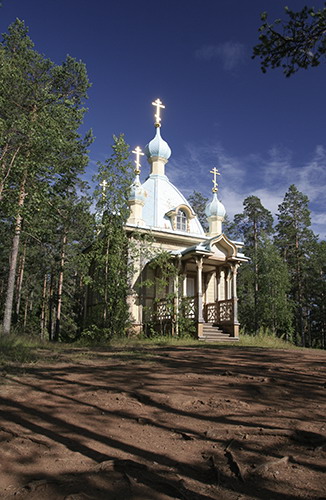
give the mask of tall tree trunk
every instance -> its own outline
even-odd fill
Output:
[[[62,301],[63,279],[63,274],[65,262],[65,249],[67,241],[67,234],[65,230],[64,232],[62,242],[60,262],[60,266],[58,284],[57,304],[56,313],[56,318],[55,331],[54,340],[57,341],[59,340],[60,326],[61,317]]]
[[[29,303],[29,296],[27,295],[25,304],[24,313],[23,330],[24,333],[26,328],[27,322],[28,307]]]
[[[254,266],[254,274],[255,278],[254,287],[254,325],[255,333],[257,332],[258,328],[258,318],[257,320],[258,313],[257,315],[258,309],[258,294],[259,290],[258,281],[258,241],[257,226],[257,222],[255,218],[254,223],[254,261],[255,259]]]
[[[46,322],[46,309],[47,289],[47,273],[46,275],[45,273],[43,282],[42,299],[41,319],[41,338],[43,341],[45,336]]]
[[[103,321],[103,325],[106,326],[107,316],[107,310],[108,290],[108,275],[109,255],[109,238],[107,238],[106,252],[105,269],[105,282],[104,301]]]
[[[25,198],[25,187],[27,175],[25,171],[23,179],[21,183],[18,204],[18,214],[16,218],[15,229],[12,245],[10,260],[10,264],[6,299],[4,312],[3,327],[3,333],[7,335],[10,333],[12,316],[13,302],[17,262],[19,247],[22,223],[22,217],[21,213]]]
[[[302,277],[300,261],[299,248],[299,240],[296,232],[295,240],[296,256],[296,269],[297,291],[297,300],[298,304],[297,315],[297,323],[302,347],[305,347],[305,336],[303,316],[303,304],[302,281]]]
[[[20,258],[20,261],[18,275],[16,293],[17,300],[16,301],[16,322],[20,321],[19,320],[19,317],[21,298],[23,280],[25,264],[26,254],[26,244],[25,242],[23,252]]]
[[[0,168],[1,172],[0,189],[0,202],[2,199],[2,195],[5,185],[7,179],[9,175],[14,163],[17,156],[20,150],[21,146],[18,146],[14,152],[8,165],[8,167],[4,158],[10,146],[6,145],[3,149],[2,154],[0,159],[0,163],[1,167]]]
[[[54,285],[54,281],[53,270],[52,268],[51,273],[49,289],[49,309],[48,326],[48,330],[49,340],[52,341],[53,339],[53,305]]]

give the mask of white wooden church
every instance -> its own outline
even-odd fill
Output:
[[[165,107],[158,98],[153,104],[156,108],[155,121],[155,135],[145,148],[145,153],[150,166],[149,175],[144,183],[140,183],[140,158],[143,154],[139,148],[135,148],[136,160],[135,179],[130,189],[129,203],[130,213],[126,228],[130,235],[135,231],[151,234],[152,244],[157,250],[169,252],[179,271],[176,277],[167,284],[165,293],[155,285],[155,270],[148,260],[140,261],[136,267],[129,302],[130,313],[134,332],[142,332],[149,321],[153,324],[164,324],[173,335],[178,335],[178,315],[185,314],[193,321],[199,339],[208,340],[237,339],[239,335],[239,326],[237,310],[237,271],[240,263],[248,260],[242,252],[243,243],[230,240],[223,232],[223,223],[226,212],[224,206],[218,198],[216,176],[218,172],[216,168],[212,169],[214,187],[211,199],[207,204],[205,211],[209,225],[209,232],[205,233],[194,211],[182,193],[169,181],[166,170],[166,165],[171,155],[171,150],[168,144],[161,136],[161,109]],[[144,281],[154,283],[147,287],[139,287],[139,283]],[[182,314],[182,301],[187,302],[187,308]],[[168,301],[172,295],[175,304],[172,308]]]

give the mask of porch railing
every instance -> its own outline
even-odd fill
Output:
[[[174,313],[174,309],[173,300],[161,299],[155,305],[155,317],[156,321],[164,321],[171,320]],[[188,319],[197,319],[197,306],[195,297],[186,297],[181,299],[179,303],[180,307],[179,311],[182,315],[184,317]]]
[[[160,301],[155,304],[155,319],[158,321],[165,321],[170,320],[172,319],[173,309],[173,304],[170,300],[162,299]]]
[[[234,319],[234,300],[232,299],[205,304],[204,309],[204,320],[208,323],[233,323]],[[173,302],[170,300],[162,299],[155,304],[155,320],[161,322],[173,320],[174,311]],[[182,298],[180,304],[180,312],[184,318],[196,320],[197,316],[197,303],[195,297]]]
[[[212,303],[209,303],[204,306],[204,318],[207,323],[232,323],[234,319],[234,302],[233,298],[228,300],[224,300]]]
[[[184,318],[196,320],[197,316],[197,305],[196,298],[194,297],[185,297],[181,299],[181,313]]]

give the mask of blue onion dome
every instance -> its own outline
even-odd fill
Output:
[[[135,179],[133,183],[130,187],[129,195],[128,200],[131,201],[138,200],[143,202],[145,201],[146,193],[145,189],[143,188],[138,174],[137,174]]]
[[[226,214],[226,211],[224,205],[218,200],[216,192],[215,194],[214,192],[212,201],[211,201],[206,204],[205,213],[207,217],[218,216],[216,217],[224,218]]]
[[[171,150],[169,146],[166,141],[162,139],[160,132],[160,127],[156,127],[156,134],[154,138],[146,145],[145,149],[145,153],[148,159],[154,157],[159,157],[167,160],[170,158],[171,154]]]

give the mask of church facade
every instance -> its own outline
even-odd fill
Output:
[[[143,154],[139,147],[134,151],[136,158],[135,180],[130,188],[129,203],[130,215],[125,229],[131,238],[135,231],[139,234],[150,234],[152,256],[140,256],[136,259],[129,300],[130,317],[135,332],[145,331],[149,324],[158,326],[177,336],[180,316],[185,316],[194,326],[197,337],[203,340],[212,340],[237,339],[239,335],[237,284],[237,272],[240,264],[248,260],[242,252],[243,243],[229,239],[223,232],[223,222],[226,212],[224,207],[217,195],[218,190],[216,181],[217,169],[212,170],[214,187],[211,199],[207,204],[205,212],[209,225],[209,231],[205,233],[196,214],[182,193],[170,182],[166,173],[166,165],[171,155],[171,149],[161,135],[161,122],[160,111],[164,107],[158,98],[153,104],[156,108],[155,123],[155,136],[146,146],[145,153],[150,166],[149,176],[143,184],[140,181],[140,158]],[[176,268],[175,276],[170,276],[164,286],[158,285],[161,270],[153,266],[154,256],[164,252]]]

